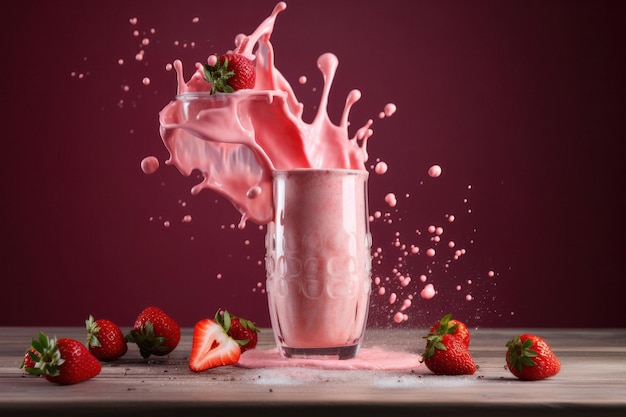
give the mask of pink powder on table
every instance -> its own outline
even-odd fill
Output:
[[[355,358],[344,360],[315,359],[311,358],[305,359],[284,358],[279,354],[278,349],[272,349],[268,350],[256,349],[249,350],[244,353],[237,364],[237,366],[250,369],[265,368],[304,367],[332,370],[408,370],[420,367],[421,363],[421,356],[413,353],[388,351],[378,348],[362,348]]]

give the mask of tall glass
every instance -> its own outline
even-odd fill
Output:
[[[371,238],[368,215],[367,171],[340,169],[296,169],[273,172],[275,219],[268,224],[266,239],[267,292],[272,326],[280,353],[285,358],[321,358],[348,359],[356,356],[362,340],[367,320],[371,288]]]

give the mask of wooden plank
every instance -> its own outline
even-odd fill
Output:
[[[33,415],[44,412],[48,415],[154,415],[252,415],[256,414],[293,415],[304,410],[329,416],[353,414],[391,416],[415,415],[433,412],[440,416],[457,414],[486,416],[507,414],[513,416],[567,415],[626,416],[626,329],[536,329],[526,330],[545,336],[561,360],[563,369],[556,377],[536,382],[517,381],[504,367],[504,343],[521,330],[513,329],[473,329],[470,348],[480,368],[474,376],[450,377],[432,375],[424,366],[401,371],[341,370],[326,370],[303,368],[246,369],[234,366],[217,368],[200,374],[191,373],[186,366],[191,344],[191,329],[184,329],[179,347],[169,357],[142,359],[134,345],[122,359],[103,365],[102,373],[92,380],[72,386],[57,386],[42,379],[26,375],[17,367],[31,338],[37,336],[38,328],[0,328],[0,415]],[[423,329],[368,329],[364,347],[381,347],[387,350],[419,353],[423,348]],[[84,330],[79,328],[45,328],[47,334],[84,340]],[[275,347],[271,330],[263,328],[257,348],[268,349]]]

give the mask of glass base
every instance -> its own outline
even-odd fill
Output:
[[[303,359],[336,359],[343,360],[355,358],[360,347],[359,343],[354,345],[348,346],[316,348],[294,348],[282,346],[279,346],[279,350],[282,356],[286,358]]]

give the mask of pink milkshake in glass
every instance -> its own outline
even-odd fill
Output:
[[[296,169],[274,172],[274,196],[275,218],[268,226],[266,238],[267,290],[272,326],[280,353],[285,357],[326,357],[344,359],[352,358],[357,354],[366,324],[371,286],[371,236],[369,230],[367,200],[367,172],[359,170],[331,169]]]

